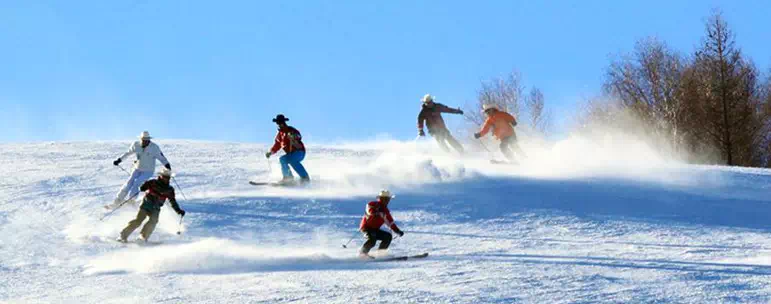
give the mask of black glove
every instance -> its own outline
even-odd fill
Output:
[[[395,233],[401,237],[404,235],[404,232],[398,229],[394,230],[394,232]]]
[[[419,130],[418,135],[421,136],[425,136],[425,134],[424,130],[420,129],[422,130]]]
[[[464,114],[463,110],[458,109],[458,114],[463,115],[464,115]]]
[[[474,133],[475,140],[476,139],[477,139],[481,137],[481,133]]]
[[[168,162],[165,166],[166,169],[171,170],[170,162],[169,164]]]
[[[122,159],[118,158],[120,159],[117,159],[113,162],[114,166],[117,166],[121,163]]]
[[[181,209],[177,210],[177,213],[182,217],[184,217],[186,213],[185,210]]]

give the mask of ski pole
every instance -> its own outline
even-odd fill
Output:
[[[185,195],[182,189],[179,185],[176,180],[176,178],[172,177],[172,179],[174,182],[174,183],[180,191],[180,192],[185,200],[187,201],[188,200]]]
[[[488,153],[492,154],[493,153],[489,150],[481,139],[482,138],[478,138],[479,141],[481,145]]]
[[[344,248],[348,248],[347,245],[358,235],[359,231],[358,231],[344,244],[342,244],[343,249]]]
[[[138,196],[139,192],[137,192],[137,193],[128,198],[118,205],[118,206],[107,213],[100,218],[100,221],[102,221],[124,205],[124,204]]]
[[[180,222],[179,220],[178,230],[176,234],[179,235],[181,235],[181,231],[182,223],[184,216],[180,216]]]
[[[125,169],[121,166],[119,165],[117,165],[117,167],[126,173],[130,176],[132,174],[130,173]]]
[[[268,172],[269,170],[269,175],[272,175],[272,168],[269,158],[265,158],[266,162],[267,165],[269,169]]]

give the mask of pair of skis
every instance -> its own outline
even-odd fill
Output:
[[[428,257],[429,253],[426,253],[428,252],[416,255],[407,255],[403,256],[387,257],[379,258],[371,257],[371,255],[368,261],[377,262],[400,261],[406,261],[412,259],[419,259]]]
[[[283,187],[294,187],[302,185],[302,183],[298,182],[263,182],[249,181],[249,184],[255,186],[262,186]]]

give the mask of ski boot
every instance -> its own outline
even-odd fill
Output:
[[[295,181],[293,177],[285,177],[278,182],[275,184],[283,186],[296,184],[295,183]]]

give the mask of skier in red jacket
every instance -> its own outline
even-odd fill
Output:
[[[366,214],[362,218],[360,225],[360,230],[367,239],[360,250],[361,257],[369,257],[368,253],[375,245],[378,240],[382,241],[378,249],[383,250],[387,249],[391,243],[392,237],[391,233],[380,229],[383,224],[387,225],[392,231],[401,237],[405,234],[398,228],[393,219],[387,206],[390,201],[393,197],[388,190],[383,190],[379,193],[377,201],[372,201],[368,203],[365,210]]]
[[[274,144],[269,152],[266,152],[266,158],[270,158],[274,154],[275,154],[282,148],[286,154],[280,157],[279,160],[281,165],[283,178],[280,183],[294,183],[294,177],[290,170],[290,166],[295,170],[300,177],[300,183],[306,183],[310,181],[309,175],[302,164],[306,153],[300,132],[296,129],[286,124],[289,119],[282,114],[278,114],[272,121],[278,125],[278,132],[274,140]]]

